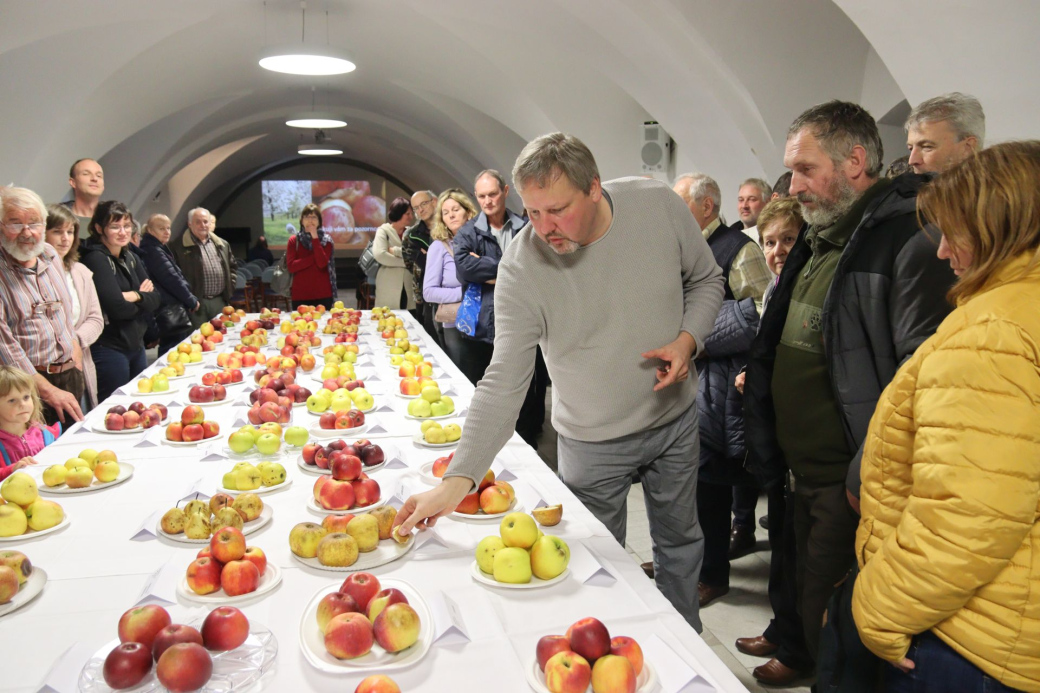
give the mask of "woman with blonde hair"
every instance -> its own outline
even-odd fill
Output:
[[[480,213],[470,198],[460,188],[451,188],[441,193],[438,197],[423,283],[423,299],[430,303],[438,304],[434,318],[447,354],[457,366],[461,362],[461,338],[455,326],[455,315],[462,300],[462,288],[457,276],[454,258],[453,242],[456,232],[468,221]]]
[[[852,598],[852,614],[864,645],[892,666],[884,667],[889,691],[1040,691],[1040,345],[1040,141],[999,144],[953,167],[921,190],[918,199],[919,216],[943,231],[938,256],[949,261],[959,280],[948,293],[956,308],[901,368],[883,394],[870,424],[862,461],[861,519],[855,546],[861,569]]]

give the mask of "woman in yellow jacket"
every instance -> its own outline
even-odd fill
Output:
[[[862,462],[861,519],[855,545],[861,569],[852,601],[853,616],[864,645],[894,666],[885,667],[888,691],[1040,691],[1040,306],[1040,141],[999,144],[951,169],[921,191],[918,201],[919,214],[944,232],[938,256],[949,260],[959,279],[949,294],[957,307],[899,371],[885,391],[870,424]]]

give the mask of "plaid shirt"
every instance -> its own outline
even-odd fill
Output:
[[[218,251],[212,240],[208,238],[205,243],[200,242],[198,238],[193,237],[200,250],[200,256],[202,261],[203,277],[203,298],[211,298],[223,294],[225,287],[225,280],[222,262]]]
[[[769,269],[762,250],[757,243],[748,243],[743,246],[734,259],[730,269],[728,281],[731,292],[738,301],[749,297],[753,298],[760,313],[761,313],[764,293],[775,277]],[[716,218],[702,233],[706,241],[721,224],[720,218]]]
[[[71,314],[72,299],[67,286],[61,260],[48,243],[33,269],[23,267],[5,252],[0,249],[0,361],[31,374],[35,373],[37,367],[44,367],[52,363],[62,363],[72,358],[75,335]]]

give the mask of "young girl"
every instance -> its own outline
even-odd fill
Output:
[[[8,366],[0,366],[0,454],[2,458],[0,466],[0,480],[24,466],[37,464],[33,456],[57,438],[61,431],[61,423],[56,423],[52,429],[44,424],[41,403],[32,376]]]

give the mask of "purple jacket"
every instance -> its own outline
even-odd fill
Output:
[[[451,303],[457,303],[462,301],[463,291],[457,275],[454,257],[452,248],[445,241],[431,241],[426,260],[426,266],[423,282],[423,301],[434,304]],[[445,327],[454,328],[456,323],[444,323]]]

